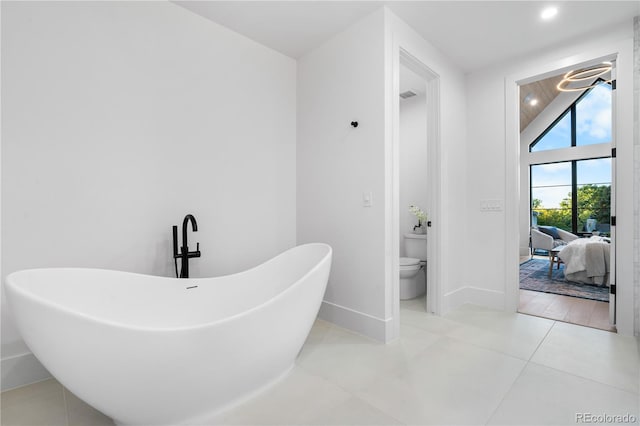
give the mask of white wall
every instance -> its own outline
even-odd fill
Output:
[[[478,218],[480,225],[468,231],[469,244],[466,254],[466,281],[481,290],[486,296],[485,304],[512,309],[513,303],[509,292],[515,294],[516,285],[511,279],[513,270],[517,268],[518,246],[514,247],[513,253],[505,251],[511,241],[516,241],[518,233],[518,201],[512,206],[510,200],[527,194],[518,194],[517,176],[513,172],[518,160],[505,155],[517,151],[514,147],[507,146],[506,124],[513,123],[517,118],[513,113],[516,96],[515,90],[506,85],[515,76],[543,76],[543,70],[550,71],[548,64],[554,64],[556,70],[571,65],[575,59],[587,60],[597,57],[603,52],[625,51],[623,59],[618,64],[619,89],[618,96],[622,106],[617,117],[619,135],[626,136],[618,139],[618,157],[626,157],[620,162],[618,189],[621,194],[630,194],[632,177],[631,129],[634,111],[630,101],[631,91],[622,89],[631,82],[632,64],[628,54],[628,45],[632,43],[632,20],[628,21],[578,42],[529,56],[526,59],[500,64],[467,75],[468,98],[467,109],[469,135],[467,149],[468,188],[467,207],[470,216]],[[619,283],[623,284],[626,300],[619,296],[619,313],[624,316],[632,312],[633,297],[628,292],[633,289],[631,271],[633,247],[630,236],[633,232],[633,214],[630,201],[619,198],[619,234],[618,247]],[[489,213],[480,213],[478,207],[481,200],[495,197],[505,200],[508,211]],[[618,329],[624,334],[629,334],[630,330],[624,325]],[[506,262],[508,257],[514,261]]]
[[[468,238],[467,233],[470,219],[466,207],[466,157],[467,120],[465,78],[463,72],[442,52],[435,48],[392,12],[387,9],[387,75],[386,84],[388,106],[398,101],[394,91],[394,74],[398,73],[400,49],[428,68],[433,84],[429,82],[427,96],[437,97],[438,101],[433,119],[436,124],[428,131],[436,146],[432,147],[434,155],[429,158],[429,171],[438,175],[436,179],[429,178],[429,191],[432,195],[433,205],[427,205],[427,211],[433,224],[429,231],[429,250],[437,255],[428,268],[436,271],[434,280],[430,274],[428,296],[434,300],[430,304],[434,312],[442,314],[468,301],[473,290],[465,287],[463,262]],[[387,320],[398,324],[399,309],[396,294],[392,293],[397,287],[398,273],[388,274],[387,291]],[[387,114],[387,157],[393,157],[393,111],[389,110]],[[392,269],[392,262],[397,261],[392,251],[388,249],[387,258],[388,269]],[[388,164],[386,174],[388,182],[392,180],[394,165]],[[397,332],[397,327],[391,327],[391,333]],[[392,206],[393,202],[389,197],[388,205]]]
[[[298,60],[298,136],[297,159],[297,242],[323,241],[331,245],[334,251],[331,275],[320,314],[325,319],[379,339],[384,340],[385,314],[385,227],[384,194],[385,140],[385,91],[384,11],[380,9],[359,21]],[[372,193],[372,207],[363,207],[363,193]],[[356,128],[349,126],[356,119],[360,125]]]
[[[467,235],[468,246],[464,256],[467,285],[475,287],[486,299],[483,304],[498,308],[503,307],[504,277],[504,267],[501,263],[504,257],[504,211],[492,212],[480,211],[482,200],[505,200],[505,162],[504,137],[504,77],[501,70],[492,72],[483,73],[477,78],[475,72],[467,76],[467,123],[469,136],[467,146],[466,179],[467,191],[465,208],[470,226]]]
[[[192,248],[199,240],[203,258],[191,260],[191,276],[213,276],[244,270],[296,244],[296,65],[295,61],[175,5],[163,2],[117,3],[2,3],[2,271],[4,275],[23,268],[58,266],[100,267],[172,277],[171,225],[180,225],[185,214],[194,213],[200,229],[189,237]],[[31,359],[8,314],[3,297],[2,314],[2,384],[5,389],[38,379],[27,375],[34,372]]]
[[[408,205],[415,205],[420,207],[428,214],[426,210],[427,203],[428,179],[427,167],[428,163],[427,152],[427,106],[424,93],[400,101],[400,144],[399,148],[400,200],[399,216],[400,220],[400,236],[399,240],[400,256],[405,256],[403,234],[413,232],[413,227],[418,224],[416,216],[409,212]]]
[[[441,95],[439,134],[442,146],[435,159],[443,169],[440,191],[444,196],[437,207],[436,223],[445,237],[438,249],[443,266],[439,286],[446,296],[456,292],[462,276],[458,263],[466,225],[464,211],[465,120],[464,75],[445,57],[385,7],[366,17],[300,59],[298,65],[297,242],[325,241],[334,247],[334,258],[328,287],[321,310],[321,317],[379,340],[389,341],[396,337],[399,329],[398,306],[398,222],[393,199],[394,170],[393,105],[398,102],[396,77],[399,65],[399,46],[403,47],[438,75]],[[370,208],[363,206],[363,193],[372,192],[373,204]],[[353,119],[360,123],[355,129],[348,125]]]

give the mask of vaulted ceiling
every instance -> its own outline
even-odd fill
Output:
[[[560,93],[556,87],[563,77],[562,74],[542,80],[537,81],[524,85],[520,86],[520,131],[522,132]],[[535,100],[538,101],[533,105],[525,99],[528,97]]]
[[[520,86],[520,130],[521,132],[552,102],[556,99],[561,92],[557,87],[560,82],[565,77],[565,73],[560,74],[536,81]],[[592,84],[597,84],[597,81],[610,81],[612,77],[611,70],[603,73],[597,74],[585,81],[570,82],[566,84],[562,86],[573,89],[583,87],[588,88]],[[575,99],[570,99],[563,108],[568,108]],[[573,92],[580,96],[583,91]],[[536,100],[532,104],[531,100]],[[580,71],[585,69],[583,69],[573,71]]]

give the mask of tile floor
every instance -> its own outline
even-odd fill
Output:
[[[635,425],[639,418],[640,340],[603,331],[525,315],[505,313],[467,305],[441,318],[424,313],[424,299],[402,302],[401,321],[401,338],[392,344],[384,345],[320,320],[316,322],[292,373],[279,384],[245,404],[221,416],[213,424],[254,425],[390,425],[403,424],[508,425],[577,424],[576,417],[580,413],[635,416]],[[111,425],[111,420],[88,406],[53,379],[2,393],[2,425]]]

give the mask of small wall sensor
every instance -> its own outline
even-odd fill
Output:
[[[402,99],[406,99],[417,95],[417,93],[411,90],[407,90],[407,91],[400,93],[399,95]]]
[[[363,206],[366,207],[371,207],[372,205],[372,192],[364,192],[363,195]]]

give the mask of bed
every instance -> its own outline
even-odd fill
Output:
[[[605,237],[593,236],[589,238],[580,238],[570,242],[559,252],[558,256],[565,264],[565,268],[564,273],[567,280],[573,282],[603,286],[609,286],[610,258],[610,240]]]

